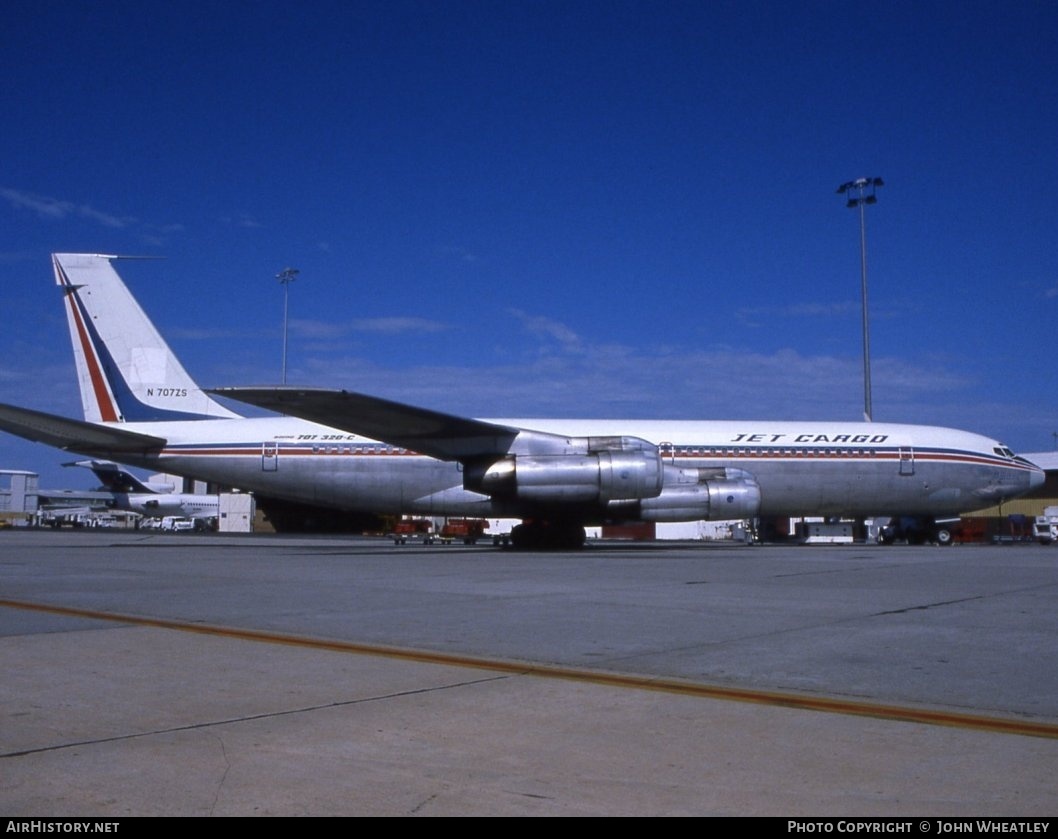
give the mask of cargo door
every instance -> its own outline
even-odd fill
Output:
[[[658,449],[661,460],[670,464],[673,464],[675,459],[675,446],[670,442],[662,442],[658,444]]]
[[[909,446],[901,446],[899,450],[899,474],[903,476],[911,476],[915,474],[914,453],[913,448]]]

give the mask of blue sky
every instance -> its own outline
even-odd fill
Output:
[[[1020,451],[1051,450],[1058,430],[1058,385],[1053,356],[1058,274],[1054,204],[1058,191],[1058,4],[1047,2],[283,2],[84,2],[5,0],[0,18],[3,125],[0,135],[0,401],[73,416],[81,413],[65,323],[47,255],[56,250],[165,256],[164,260],[121,264],[122,275],[195,378],[205,386],[272,383],[280,377],[283,297],[274,275],[288,265],[301,271],[290,291],[289,382],[355,389],[457,413],[485,416],[858,419],[863,405],[858,218],[834,189],[863,175],[885,178],[867,218],[874,420],[951,425],[999,437]],[[89,485],[92,477],[56,467],[69,456],[0,434],[0,467],[34,469],[46,484]]]

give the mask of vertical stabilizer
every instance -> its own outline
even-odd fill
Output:
[[[52,254],[56,283],[63,288],[67,315],[85,417],[89,422],[128,422],[230,418],[239,416],[212,399],[192,380],[119,277],[112,264],[116,256],[85,254]]]
[[[65,466],[77,466],[90,469],[101,483],[106,490],[113,493],[126,493],[159,494],[159,490],[145,484],[129,472],[112,461],[102,461],[91,460],[65,464]]]

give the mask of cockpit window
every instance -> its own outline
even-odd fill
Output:
[[[1016,457],[1013,451],[1005,446],[998,446],[993,449],[994,453],[1002,457],[1013,459]]]

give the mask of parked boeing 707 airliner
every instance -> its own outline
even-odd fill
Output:
[[[54,254],[55,280],[63,290],[85,417],[82,421],[0,404],[0,429],[63,449],[299,502],[361,513],[522,518],[526,522],[512,534],[517,545],[570,544],[582,542],[584,525],[608,522],[723,520],[786,515],[949,517],[1016,497],[1043,483],[1043,472],[997,441],[964,431],[928,426],[854,422],[468,419],[348,391],[282,387],[221,389],[213,392],[279,412],[282,416],[246,418],[225,407],[192,380],[114,270],[115,255]]]

